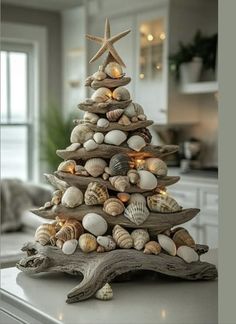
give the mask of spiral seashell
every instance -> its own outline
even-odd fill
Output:
[[[139,225],[143,224],[148,217],[149,216],[149,212],[146,206],[146,204],[139,202],[136,202],[129,204],[127,208],[125,209],[124,216],[128,218],[129,220],[137,225]]]
[[[181,210],[182,208],[183,207],[179,206],[177,202],[173,198],[166,194],[165,195],[161,194],[155,194],[155,195],[147,197],[147,203],[150,210],[156,212],[167,212],[165,213],[172,212],[176,212]]]
[[[116,110],[112,110],[106,113],[106,115],[107,119],[111,122],[114,122],[118,120],[123,113],[125,111],[122,109],[114,109]]]
[[[137,103],[133,103],[133,102],[129,104],[124,110],[124,114],[130,118],[135,117],[137,117],[139,115],[144,114],[144,111],[141,105]],[[135,121],[138,121],[138,117],[137,120]]]
[[[117,196],[117,198],[123,202],[124,203],[128,202],[130,198],[130,194],[129,193],[121,192],[123,193],[118,193]]]
[[[114,239],[116,243],[120,248],[129,249],[132,247],[133,247],[133,240],[131,236],[128,231],[123,228],[119,225],[115,225],[112,232],[113,239]]]
[[[117,190],[121,192],[125,192],[130,187],[129,178],[126,176],[113,176],[115,177],[110,177],[109,180],[113,187],[117,189]]]
[[[97,126],[101,128],[107,128],[109,125],[109,121],[108,120],[104,118],[100,118],[97,122]]]
[[[109,77],[117,79],[117,78],[121,78],[123,75],[123,73],[121,65],[116,62],[111,62],[107,64],[105,68],[105,72]]]
[[[134,248],[137,250],[142,250],[147,242],[150,240],[150,237],[147,231],[148,230],[140,229],[135,229],[131,234],[131,236],[133,239]]]
[[[62,205],[69,208],[74,208],[82,204],[83,202],[83,194],[81,190],[76,187],[72,186],[68,188],[67,188],[62,197],[61,202]]]
[[[137,170],[133,169],[130,169],[127,174],[127,175],[129,179],[130,183],[135,184],[137,183],[139,179],[139,175]]]
[[[139,175],[139,180],[137,184],[141,189],[148,190],[152,190],[156,188],[157,186],[157,180],[155,176],[150,172],[145,170],[140,170],[138,171]]]
[[[137,202],[142,203],[146,205],[146,199],[142,194],[138,193],[134,193],[130,195],[129,204],[135,203]]]
[[[62,247],[62,252],[67,255],[70,255],[74,253],[77,247],[78,241],[75,239],[71,239],[73,240],[69,240],[64,243]]]
[[[82,144],[84,143],[93,137],[94,133],[88,126],[83,124],[80,124],[76,126],[72,131],[70,139],[71,143],[78,143]]]
[[[118,101],[122,101],[129,100],[130,98],[130,94],[128,90],[124,87],[118,87],[113,91],[112,95],[114,99]]]
[[[93,74],[93,79],[100,81],[104,80],[106,78],[106,74],[107,73],[103,72],[102,68],[103,70],[103,66],[99,66],[99,70]]]
[[[162,234],[158,234],[158,241],[162,248],[164,250],[170,254],[170,255],[175,256],[176,254],[176,246],[173,240],[167,236]]]
[[[110,160],[109,167],[111,171],[111,175],[113,176],[120,175],[126,175],[130,167],[130,158],[127,154],[119,153],[114,155],[113,155],[111,159]]]
[[[187,263],[197,262],[199,259],[199,257],[195,250],[188,246],[180,246],[177,250],[177,256],[178,256],[184,260]]]
[[[98,144],[92,139],[90,139],[83,144],[85,145],[83,145],[86,151],[91,151],[95,150],[98,146]]]
[[[110,130],[105,136],[104,142],[108,144],[119,146],[120,145],[127,139],[127,136],[125,132],[118,130]]]
[[[147,158],[145,161],[145,169],[146,169],[154,174],[158,176],[166,176],[167,174],[168,169],[166,163],[160,159],[158,158]]]
[[[75,172],[76,162],[73,160],[67,160],[62,162],[61,162],[58,167],[57,170],[58,171],[73,173]]]
[[[100,132],[96,132],[98,133],[95,133],[93,137],[94,141],[98,144],[102,144],[104,140],[104,134]]]
[[[95,297],[100,300],[109,300],[113,298],[113,292],[111,287],[107,282],[103,287],[96,292]]]
[[[105,201],[103,208],[104,211],[108,214],[112,216],[116,216],[121,214],[124,210],[124,204],[117,198],[109,198],[109,199]]]
[[[85,111],[87,112],[85,112],[83,117],[84,121],[94,124],[96,124],[99,118],[99,116],[97,114],[89,112]]]
[[[122,125],[127,126],[131,124],[131,122],[129,118],[130,117],[125,116],[127,115],[122,115],[119,120],[118,123],[118,124]]]
[[[91,252],[96,251],[96,250],[98,246],[95,236],[89,233],[85,233],[80,236],[78,243],[81,250],[86,253],[90,253]]]
[[[57,205],[61,203],[61,200],[63,193],[61,190],[56,190],[55,192],[54,190],[52,197],[51,202],[53,205]]]
[[[55,225],[53,224],[42,224],[36,229],[35,236],[35,240],[41,244],[41,245],[45,245],[50,242],[50,238],[55,236],[56,234]]]
[[[84,166],[85,170],[92,176],[94,177],[98,177],[104,173],[104,170],[107,165],[106,161],[100,158],[94,158],[87,160]]]
[[[102,204],[109,198],[109,194],[108,193],[107,188],[98,182],[90,182],[88,186],[84,196],[84,200],[86,205],[93,205]]]
[[[116,244],[113,238],[111,237],[113,236],[98,236],[97,238],[97,242],[100,246],[104,247],[105,252],[106,251],[110,251],[115,249],[116,248]]]
[[[145,244],[144,253],[147,254],[152,254],[157,255],[161,252],[161,248],[160,244],[155,241],[150,241]]]
[[[98,214],[94,213],[88,213],[83,217],[82,224],[85,230],[96,236],[100,236],[105,234],[107,230],[108,226],[106,221],[103,217]]]
[[[128,146],[133,150],[136,150],[134,151],[139,152],[142,148],[146,146],[146,143],[142,136],[136,135],[134,135],[130,137],[127,141]]]
[[[55,235],[56,238],[64,242],[72,239],[76,239],[76,240],[83,234],[84,230],[80,222],[77,220],[73,218],[70,218],[66,220],[66,221],[62,226],[61,228]]]
[[[141,128],[136,131],[131,134],[133,135],[137,135],[142,137],[146,143],[150,144],[152,139],[152,136],[149,130],[147,129],[149,128]]]
[[[112,98],[112,94],[111,90],[105,87],[100,87],[102,88],[97,89],[93,94],[91,97],[92,100],[98,103],[106,102],[108,99]]]
[[[180,246],[184,246],[182,245],[188,246],[195,249],[196,245],[194,240],[188,231],[184,228],[179,227],[175,229],[172,238],[175,243],[177,248]]]

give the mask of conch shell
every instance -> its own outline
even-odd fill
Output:
[[[88,186],[84,196],[85,204],[88,205],[92,205],[103,204],[109,197],[109,195],[106,187],[98,182],[90,182]]]
[[[50,242],[50,238],[55,236],[56,234],[55,225],[53,224],[41,224],[37,229],[35,233],[35,240],[39,242],[41,245],[45,245]]]
[[[137,250],[142,250],[147,242],[150,240],[149,234],[148,234],[147,230],[141,229],[136,229],[131,233],[131,238],[132,236],[134,244],[134,248]]]
[[[97,89],[93,94],[91,97],[92,100],[98,103],[106,102],[108,99],[112,98],[112,94],[111,90],[105,87],[100,87],[102,88]]]
[[[117,190],[121,192],[125,192],[130,187],[129,178],[126,176],[113,176],[115,177],[110,177],[109,180],[113,187]]]
[[[185,245],[186,246],[190,246],[188,247],[195,248],[196,246],[195,242],[194,240],[188,231],[184,228],[179,227],[175,229],[172,238],[175,243],[177,247]]]
[[[113,239],[114,239],[116,243],[120,248],[129,249],[132,247],[133,247],[133,240],[131,236],[128,231],[123,228],[119,225],[115,225],[112,232]]]
[[[112,96],[113,96],[114,99],[118,101],[122,101],[129,100],[130,98],[130,94],[128,90],[124,87],[117,87],[113,92]]]
[[[87,125],[83,124],[80,124],[76,126],[75,127],[72,131],[70,139],[71,143],[78,143],[82,144],[84,143],[93,137],[94,133]]]
[[[120,200],[117,198],[110,198],[106,200],[104,204],[103,209],[106,213],[112,216],[116,216],[121,214],[124,210],[124,205],[121,200]]]
[[[140,202],[135,202],[130,204],[129,204],[127,208],[125,209],[124,216],[128,218],[129,220],[137,225],[140,225],[145,222],[149,215],[149,212],[146,206],[147,205]]]
[[[158,158],[149,158],[145,160],[145,168],[149,171],[158,176],[166,176],[167,174],[168,169],[167,166],[165,162]]]
[[[149,241],[149,242],[145,244],[144,253],[147,254],[152,254],[157,255],[161,252],[161,248],[160,244],[155,241]]]
[[[179,206],[177,202],[173,198],[166,194],[155,194],[155,195],[147,197],[147,203],[150,210],[156,212],[176,212],[181,210],[182,208],[183,207]]]
[[[95,236],[89,233],[85,233],[80,236],[79,241],[78,243],[81,250],[86,253],[90,253],[91,252],[96,251],[96,250],[98,246],[97,241]]]
[[[100,300],[109,300],[113,298],[113,292],[111,287],[107,282],[103,287],[96,292],[95,297]]]
[[[72,239],[76,239],[76,240],[83,234],[84,230],[80,222],[77,220],[73,218],[70,218],[66,220],[66,221],[62,226],[60,230],[56,233],[55,237],[60,240],[64,242]]]
[[[104,170],[107,165],[106,161],[100,158],[94,158],[87,160],[84,166],[85,170],[92,176],[94,177],[98,177],[104,173]]]
[[[119,153],[114,155],[113,155],[110,161],[109,166],[110,171],[111,169],[111,174],[112,176],[121,175],[126,175],[130,167],[130,158],[127,154]]]

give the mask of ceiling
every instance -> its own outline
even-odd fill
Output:
[[[84,0],[2,0],[2,4],[8,4],[12,5],[28,7],[40,9],[54,10],[58,11],[74,7],[82,4]]]

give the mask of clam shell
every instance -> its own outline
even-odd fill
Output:
[[[106,233],[108,227],[107,223],[103,217],[98,214],[94,213],[88,213],[83,217],[82,224],[84,228],[85,229],[89,232],[96,236],[100,236]]]
[[[95,297],[100,300],[109,300],[113,298],[113,292],[111,287],[107,282],[103,287],[96,292]]]
[[[92,176],[94,177],[98,177],[104,173],[104,170],[107,165],[106,161],[100,158],[94,158],[87,160],[84,166],[85,170]]]
[[[80,248],[83,252],[88,253],[95,251],[97,251],[96,250],[98,246],[96,239],[96,237],[89,233],[85,233],[80,236],[78,243]]]
[[[108,144],[119,146],[120,145],[126,140],[127,136],[125,132],[118,130],[110,130],[105,136],[104,142]]]
[[[109,125],[109,121],[108,120],[104,118],[100,118],[97,122],[97,126],[101,128],[107,128]]]
[[[177,247],[185,245],[186,246],[193,248],[195,248],[196,245],[194,240],[187,230],[183,228],[177,228],[172,238],[175,243]]]
[[[98,236],[97,239],[98,244],[103,247],[104,247],[105,252],[106,251],[110,251],[115,249],[116,248],[116,244],[113,238],[111,237],[113,236]]]
[[[138,193],[134,193],[130,195],[129,204],[138,202],[141,203],[145,204],[146,206],[146,200],[144,196],[142,194]]]
[[[133,102],[129,104],[124,110],[124,114],[130,118],[135,117],[141,114],[144,114],[144,111],[141,105],[136,103],[133,103]]]
[[[150,172],[145,170],[140,170],[138,171],[139,175],[139,178],[138,185],[141,189],[148,190],[152,190],[156,188],[157,186],[157,180],[155,176]]]
[[[173,240],[167,236],[162,234],[159,234],[158,237],[158,241],[162,248],[164,250],[170,254],[170,255],[175,256],[176,254],[176,246]]]
[[[57,170],[59,171],[73,173],[75,172],[76,162],[73,160],[66,160],[68,161],[64,161],[60,163]]]
[[[109,198],[109,199],[105,201],[103,208],[104,211],[108,214],[112,216],[116,216],[122,214],[124,210],[124,204],[117,198]]]
[[[72,186],[67,189],[66,190],[63,195],[61,201],[62,205],[69,208],[74,208],[82,204],[83,202],[83,194],[81,191],[81,190],[76,187]]]
[[[140,225],[145,222],[149,215],[149,212],[146,206],[146,202],[145,204],[140,202],[135,202],[128,205],[124,212],[124,216],[128,218],[129,220],[137,225]]]
[[[134,135],[130,137],[127,141],[127,143],[129,147],[130,148],[138,152],[144,147],[146,146],[146,143],[142,136],[136,135]]]
[[[107,119],[111,122],[114,122],[118,120],[123,113],[125,111],[122,109],[114,109],[116,110],[112,110],[106,113],[106,115]]]
[[[122,101],[129,100],[130,98],[130,94],[128,90],[124,87],[118,87],[113,91],[112,95],[114,99],[118,101]]]
[[[66,146],[66,151],[74,152],[75,151],[79,148],[80,148],[81,144],[79,143],[72,143],[72,144],[67,147]]]
[[[87,112],[85,112],[83,117],[84,121],[94,124],[96,124],[99,118],[99,116],[97,114],[89,112],[85,111]]]
[[[70,218],[66,220],[66,221],[62,226],[60,230],[56,233],[55,237],[60,240],[64,242],[73,239],[77,239],[83,234],[84,230],[80,222],[77,220],[73,218]]]
[[[72,131],[70,139],[71,143],[78,143],[82,144],[84,143],[93,137],[94,133],[89,127],[83,124],[80,124],[76,126]]]
[[[92,139],[90,139],[83,144],[85,145],[83,145],[86,151],[91,151],[95,150],[98,146],[98,144]]]
[[[100,87],[102,88],[97,89],[93,94],[91,97],[92,100],[98,103],[106,102],[108,99],[112,98],[112,94],[111,90],[105,87]]]
[[[141,229],[135,229],[131,234],[131,236],[133,239],[134,248],[137,250],[142,250],[147,242],[150,240],[149,234],[148,234],[147,230]]]
[[[104,140],[104,134],[100,132],[96,132],[98,133],[95,133],[93,137],[94,141],[98,144],[102,144]]]
[[[54,190],[52,197],[51,202],[53,205],[57,205],[61,203],[61,200],[63,193],[61,190],[56,190],[55,192]]]
[[[125,192],[130,187],[129,178],[126,176],[113,176],[115,177],[110,177],[109,180],[113,187],[117,189],[117,190],[121,192]]]
[[[123,193],[118,193],[117,196],[118,200],[119,199],[124,203],[128,202],[130,198],[130,194],[129,193],[121,192]]]
[[[145,244],[144,253],[147,254],[152,254],[157,255],[161,252],[161,248],[160,244],[155,241],[150,241]]]
[[[132,247],[133,247],[133,240],[131,236],[128,231],[123,228],[119,225],[115,225],[113,229],[112,234],[113,238],[118,246],[121,248],[128,249]]]
[[[139,175],[137,170],[133,169],[130,169],[127,174],[127,175],[129,179],[130,183],[135,184],[137,183],[139,179]]]
[[[51,224],[41,224],[37,229],[35,233],[35,240],[41,244],[41,245],[45,245],[50,242],[50,238],[55,236],[56,232],[55,227],[55,225]]]
[[[107,188],[98,182],[90,182],[88,186],[84,196],[84,200],[86,205],[93,205],[102,204],[109,198],[109,194],[108,193]]]
[[[105,72],[109,77],[114,78],[121,78],[123,74],[123,73],[121,65],[116,62],[111,62],[107,64],[105,68]]]
[[[94,73],[93,76],[94,79],[100,81],[104,80],[106,77],[106,73],[102,71],[98,71]]]
[[[155,194],[155,195],[147,197],[147,203],[150,210],[156,212],[176,212],[181,210],[182,208],[183,207],[179,206],[177,202],[173,198],[166,194],[165,195],[161,194]]]
[[[62,252],[67,255],[73,254],[75,252],[78,242],[76,239],[71,239],[73,240],[69,240],[64,243],[62,247]]]
[[[167,174],[168,169],[166,163],[160,159],[158,158],[147,158],[145,161],[145,168],[149,171],[158,176],[166,176]]]
[[[118,123],[118,124],[122,125],[127,126],[131,124],[131,122],[129,118],[130,117],[125,116],[127,115],[122,115],[119,120]]]
[[[109,169],[111,170],[111,174],[112,176],[121,175],[126,175],[130,167],[130,157],[126,154],[120,153],[112,156],[111,160],[110,158]]]
[[[186,246],[180,246],[177,250],[177,255],[181,258],[187,263],[197,262],[199,258],[198,254],[195,251],[195,250],[190,247]]]
[[[141,128],[136,131],[131,134],[134,135],[138,135],[142,137],[146,143],[151,143],[152,137],[152,136],[149,130],[147,129],[149,128]]]

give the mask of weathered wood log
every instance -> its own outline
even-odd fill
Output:
[[[108,132],[112,130],[119,130],[127,132],[129,131],[133,131],[138,129],[147,127],[153,124],[153,121],[149,120],[144,120],[146,121],[142,121],[134,122],[129,125],[122,125],[117,122],[110,122],[108,127],[104,128],[103,127],[99,127],[96,125],[89,123],[82,123],[87,126],[92,130],[96,132]],[[81,120],[79,120],[74,122],[77,124],[81,124]]]
[[[93,76],[89,76],[86,80],[85,82],[85,86],[89,86],[95,90],[96,90],[101,87],[104,87],[112,89],[120,86],[124,86],[131,82],[131,78],[129,77],[124,77],[117,79],[105,78],[105,79],[100,81],[93,78]]]
[[[83,280],[74,288],[68,293],[66,302],[71,303],[78,302],[92,297],[106,282],[110,282],[116,277],[124,273],[132,271],[149,270],[163,274],[168,276],[177,277],[188,280],[214,280],[217,276],[217,271],[215,266],[206,262],[197,261],[189,264],[176,256],[171,256],[164,253],[157,255],[149,255],[145,254],[141,251],[130,249],[125,250],[119,249],[103,253],[92,253],[86,254],[77,249],[73,255],[64,255],[61,250],[56,247],[50,246],[43,246],[37,243],[28,242],[21,250],[27,252],[28,256],[20,260],[16,265],[18,269],[30,275],[47,272],[50,273],[62,272],[76,275],[83,274]]]
[[[84,111],[86,111],[94,113],[99,113],[103,114],[109,111],[109,110],[118,109],[123,109],[127,107],[132,101],[133,100],[119,101],[118,101],[110,99],[103,103],[97,103],[93,101],[90,99],[89,99],[84,102],[80,103],[78,106],[78,108]]]

